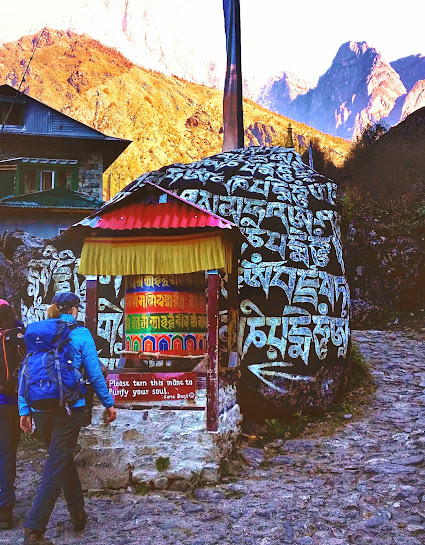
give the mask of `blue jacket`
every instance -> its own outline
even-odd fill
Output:
[[[84,369],[86,378],[89,380],[97,396],[105,408],[111,407],[114,403],[113,399],[108,390],[108,388],[100,367],[96,347],[93,339],[88,329],[84,327],[78,327],[70,331],[70,341],[73,347],[73,365],[81,371]],[[20,416],[29,415],[31,411],[23,396],[19,396],[19,412]],[[72,324],[76,323],[75,318],[69,314],[61,314],[60,319],[64,320]],[[83,407],[85,404],[85,399],[81,398],[71,408]]]

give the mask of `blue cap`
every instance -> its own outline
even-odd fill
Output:
[[[52,303],[57,305],[59,310],[69,310],[73,307],[81,308],[81,302],[79,297],[75,293],[71,292],[61,292],[56,294],[53,298]]]

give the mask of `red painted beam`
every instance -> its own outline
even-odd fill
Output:
[[[85,325],[91,333],[94,339],[96,339],[97,331],[97,276],[86,276],[86,308]]]
[[[206,415],[207,431],[218,431],[219,402],[218,379],[218,324],[220,279],[217,271],[207,271],[208,284],[207,315],[207,322],[208,326],[207,337],[207,366],[206,389],[207,400]]]
[[[86,306],[85,325],[89,330],[95,342],[96,342],[97,328],[97,276],[86,276]],[[94,402],[94,391],[92,385],[88,384],[85,398],[85,402],[83,422],[83,426],[87,426],[91,424],[92,414],[92,410]]]

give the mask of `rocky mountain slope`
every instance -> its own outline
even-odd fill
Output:
[[[221,151],[222,145],[222,92],[175,77],[144,69],[134,64],[112,48],[107,47],[85,35],[48,29],[44,34],[32,61],[22,89],[34,97],[88,125],[107,134],[132,140],[132,144],[108,170],[104,180],[106,199],[141,174],[175,162],[190,162]],[[312,139],[330,163],[341,165],[347,154],[350,143],[338,138],[334,138],[269,111],[249,100],[244,100],[245,143],[253,145],[266,144],[285,144],[289,123],[291,122],[297,151],[304,152]],[[0,49],[0,82],[18,86],[30,56],[35,36],[26,36],[15,42],[4,44]]]
[[[285,110],[298,96],[306,94],[314,86],[290,72],[283,72],[281,75],[271,78],[265,86],[261,90],[258,99],[259,104],[273,111],[283,113]]]
[[[412,113],[425,105],[425,78],[416,82],[412,89],[407,95],[403,105],[401,116],[402,120],[406,119],[406,117]]]
[[[280,79],[272,80],[264,87],[259,95],[258,102],[275,111],[301,121],[322,131],[349,139],[356,139],[368,125],[382,119],[390,126],[395,125],[413,111],[425,105],[425,97],[422,91],[425,85],[419,81],[425,79],[425,57],[421,55],[411,56],[390,63],[386,61],[378,51],[364,42],[347,42],[340,47],[330,67],[324,75],[320,77],[317,86],[293,98],[286,91],[287,79],[284,73]]]
[[[19,25],[16,25],[15,18],[6,11],[1,20],[0,44],[18,39],[14,26],[20,26],[22,35],[40,31],[46,23],[50,28],[65,30],[70,29],[80,34],[86,34],[119,51],[133,62],[147,69],[156,70],[168,75],[175,74],[188,80],[222,89],[224,84],[224,69],[226,60],[225,41],[222,7],[217,1],[204,3],[201,10],[196,10],[196,0],[186,0],[180,3],[170,0],[75,0],[71,3],[59,2],[55,3],[48,0],[40,0],[34,7],[21,14]],[[10,28],[6,25],[10,19]],[[202,24],[207,19],[208,24]]]
[[[407,57],[399,59],[390,64],[399,75],[407,91],[410,92],[413,88],[417,81],[425,79],[425,56],[420,54],[416,55],[411,55]]]

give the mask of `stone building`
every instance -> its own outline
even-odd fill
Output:
[[[0,86],[0,206],[2,210],[0,222],[0,232],[25,224],[25,229],[31,233],[48,237],[56,236],[61,230],[78,221],[101,204],[103,191],[102,182],[103,173],[128,146],[130,141],[109,136],[71,118],[31,97],[19,92],[11,86],[5,84]],[[52,227],[44,226],[46,208],[50,208],[49,218],[56,217]],[[31,208],[33,218],[29,221],[28,209]],[[33,194],[34,200],[28,199],[28,194]],[[48,204],[54,199],[54,207]]]

